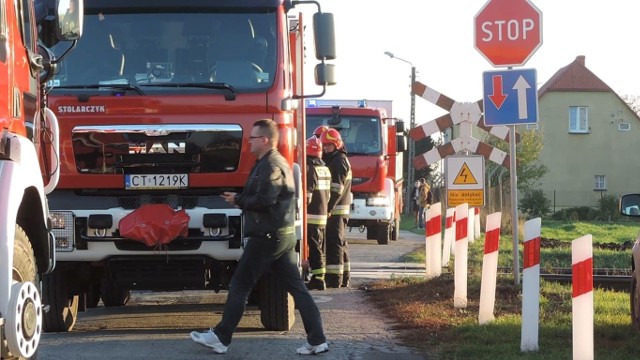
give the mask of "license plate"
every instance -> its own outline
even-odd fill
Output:
[[[188,174],[125,174],[125,189],[130,190],[155,190],[178,189],[187,189],[189,180]]]

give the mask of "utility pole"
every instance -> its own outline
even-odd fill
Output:
[[[408,146],[408,177],[406,186],[407,190],[407,194],[412,189],[415,179],[415,170],[413,164],[413,160],[415,156],[415,142],[410,139]],[[414,129],[416,124],[415,113],[415,94],[413,90],[413,86],[416,80],[416,68],[412,64],[411,69],[411,85],[410,94],[411,98],[410,105],[410,129]],[[407,201],[406,212],[408,215],[411,211],[411,201]],[[406,197],[410,200],[412,198],[409,196]]]
[[[405,182],[405,186],[407,197],[405,203],[405,213],[410,214],[413,200],[411,192],[415,177],[415,170],[413,164],[413,159],[415,156],[415,145],[414,141],[409,140],[408,148],[407,171],[407,181]],[[406,63],[411,66],[411,74],[410,95],[411,99],[410,120],[409,131],[415,127],[415,94],[413,90],[413,86],[416,81],[416,68],[410,61],[397,57],[391,51],[386,51],[384,54],[390,57]]]

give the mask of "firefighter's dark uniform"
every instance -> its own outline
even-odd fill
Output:
[[[329,213],[326,232],[326,258],[327,262],[325,279],[327,287],[332,287],[349,286],[350,272],[349,251],[345,231],[348,220],[351,201],[351,187],[352,177],[351,166],[344,149],[338,149],[331,153],[325,153],[323,157],[331,173],[331,194],[328,205]]]
[[[307,235],[309,250],[309,265],[312,278],[307,287],[311,289],[323,290],[325,288],[326,258],[326,251],[325,234],[327,222],[328,207],[328,203],[330,195],[331,174],[328,168],[322,160],[315,156],[307,156]]]

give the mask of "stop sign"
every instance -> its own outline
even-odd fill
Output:
[[[531,56],[542,44],[542,13],[528,0],[489,0],[475,16],[475,36],[475,48],[495,67],[524,65]]]

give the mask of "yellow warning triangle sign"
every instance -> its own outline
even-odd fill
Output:
[[[470,169],[466,163],[465,161],[460,171],[456,177],[453,182],[453,184],[458,185],[476,184],[478,183],[476,179],[473,175]]]

